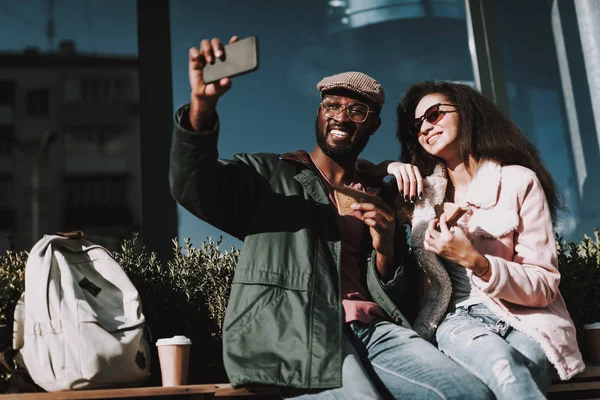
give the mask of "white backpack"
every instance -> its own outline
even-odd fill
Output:
[[[15,310],[15,331],[13,339],[13,348],[19,351],[15,358],[17,365],[26,368],[33,381],[47,391],[104,388],[141,385],[150,375],[150,354],[148,342],[145,337],[145,320],[138,292],[121,267],[111,256],[107,250],[84,239],[81,231],[73,234],[47,235],[35,244],[28,257],[25,272],[25,290]]]

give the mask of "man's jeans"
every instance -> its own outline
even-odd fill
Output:
[[[344,337],[344,360],[342,368],[342,387],[333,390],[307,392],[299,390],[285,391],[285,398],[306,399],[354,399],[358,400],[396,398],[419,400],[424,399],[473,399],[482,400],[494,398],[488,388],[479,380],[452,361],[429,343],[420,337],[412,330],[381,320],[376,320],[371,323],[352,322]]]
[[[439,348],[453,360],[475,375],[491,389],[498,399],[544,399],[550,384],[550,364],[541,347],[535,340],[512,328],[505,322],[498,319],[483,303],[466,307],[458,307],[455,312],[448,314],[437,330],[436,336]]]

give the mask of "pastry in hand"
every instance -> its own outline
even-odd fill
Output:
[[[385,204],[381,198],[362,191],[345,186],[334,185],[334,197],[336,201],[339,215],[343,216],[350,214],[356,210],[351,208],[351,205],[355,203],[372,203],[379,207]]]
[[[460,207],[454,203],[448,202],[439,205],[435,205],[434,207],[436,214],[436,218],[440,219],[443,213],[446,217],[446,223],[448,227],[456,226],[459,219],[465,214],[467,210]]]

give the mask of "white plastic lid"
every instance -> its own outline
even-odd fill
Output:
[[[585,324],[583,328],[586,329],[600,329],[600,322],[596,322],[596,323],[589,324]]]
[[[156,342],[156,346],[173,345],[190,345],[192,344],[190,339],[185,336],[179,335],[175,336],[171,337],[173,338],[164,338],[160,339]]]

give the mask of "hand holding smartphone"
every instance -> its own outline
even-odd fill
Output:
[[[224,46],[224,58],[215,60],[214,64],[205,64],[203,71],[203,79],[205,84],[212,83],[226,77],[230,78],[248,73],[256,70],[259,66],[258,51],[258,40],[256,36],[250,36],[241,40],[228,44]]]

